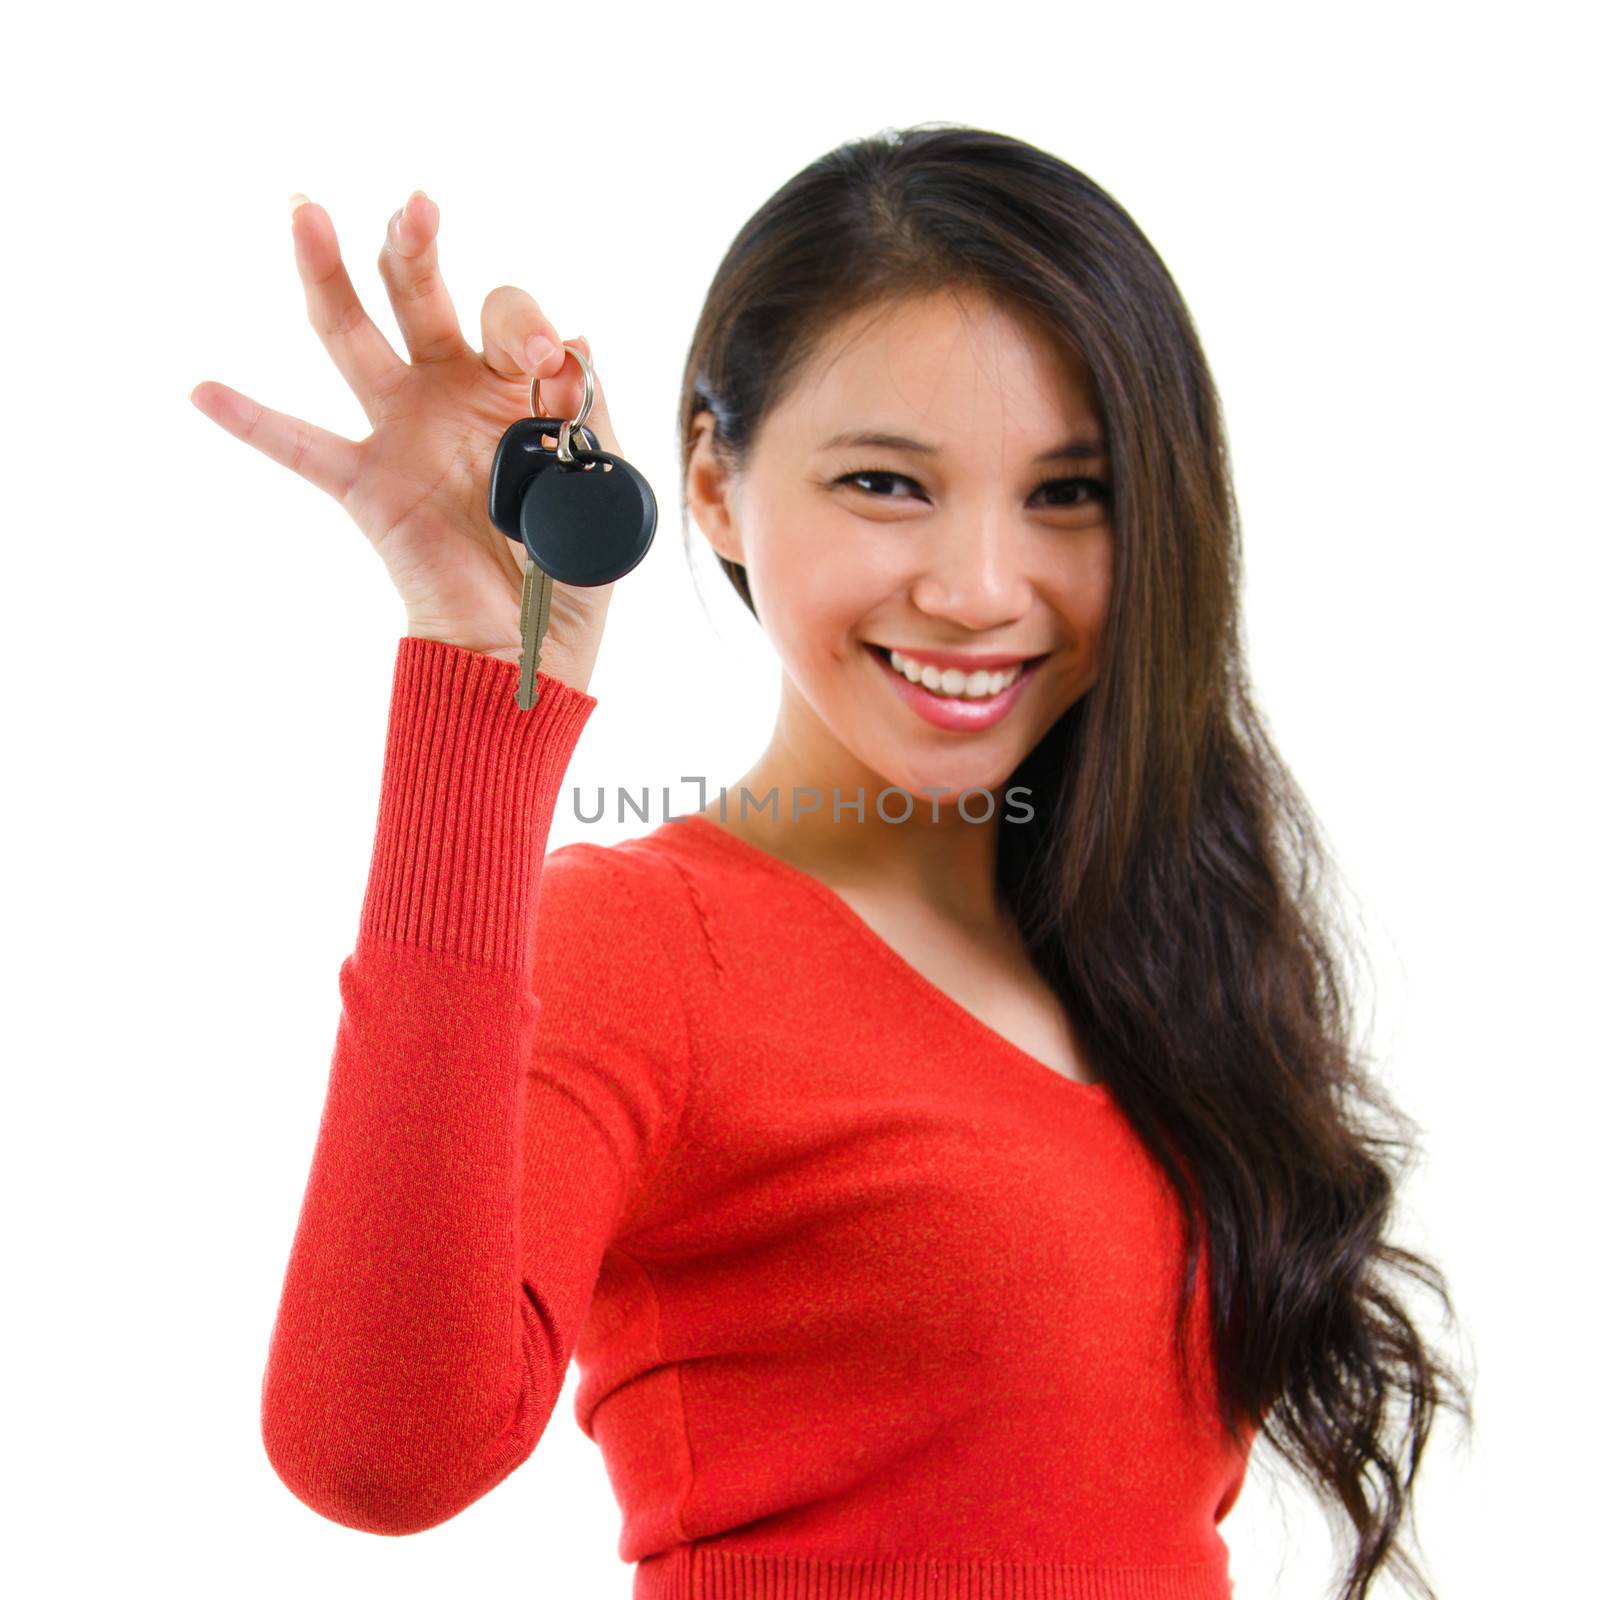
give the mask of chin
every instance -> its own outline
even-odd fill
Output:
[[[1006,807],[1004,792],[1020,760],[1003,766],[1001,770],[967,770],[955,765],[934,771],[881,777],[883,787],[893,786],[915,795],[919,806],[931,806],[937,798],[941,822],[949,813],[959,815],[956,809],[958,797],[967,792],[966,808],[975,826],[989,806],[982,790],[992,796],[993,810],[988,820],[995,820],[1004,814]],[[927,792],[934,789],[941,791],[936,795]]]

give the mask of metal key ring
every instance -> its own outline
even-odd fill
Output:
[[[575,431],[583,426],[591,410],[595,394],[595,385],[592,365],[575,345],[564,342],[563,348],[571,352],[580,364],[584,379],[584,394],[577,417],[563,420],[558,435],[556,457],[564,464],[569,464],[575,459],[572,440]],[[532,381],[530,392],[530,412],[536,418],[542,416],[538,401],[540,379],[536,375]],[[588,450],[580,432],[577,436],[577,447],[588,454]]]

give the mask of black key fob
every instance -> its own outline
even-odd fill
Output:
[[[528,416],[512,424],[499,441],[491,469],[488,494],[489,516],[494,525],[510,539],[522,542],[521,519],[523,495],[534,477],[557,461],[554,445],[562,423],[562,418]],[[571,444],[575,454],[585,447],[591,453],[599,451],[598,441],[590,428],[573,428]],[[550,448],[541,441],[551,439]]]
[[[521,496],[519,532],[530,559],[556,581],[579,587],[600,586],[617,580],[637,566],[651,546],[658,519],[656,498],[645,476],[618,454],[575,448],[571,465],[554,458],[554,452],[535,447],[552,457],[552,464],[540,466],[529,478]]]

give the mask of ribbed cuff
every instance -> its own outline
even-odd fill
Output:
[[[637,1562],[633,1579],[632,1600],[1229,1600],[1233,1592],[1229,1553],[1190,1563],[1112,1566],[1021,1558],[1015,1560],[895,1557],[857,1559],[750,1551],[734,1547],[688,1544]]]
[[[361,936],[402,942],[512,970],[524,970],[530,948],[540,869],[561,783],[579,736],[597,699],[539,670],[537,703],[526,712],[515,703],[520,668],[514,663],[447,643],[405,636],[399,642],[394,673],[375,843],[360,925]]]

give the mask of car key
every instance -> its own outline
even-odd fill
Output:
[[[489,503],[491,521],[509,536],[521,541],[521,501],[531,478],[555,460],[555,451],[546,448],[546,440],[559,433],[563,419],[531,417],[518,420],[502,437],[491,468]],[[521,622],[523,645],[517,703],[528,710],[537,702],[536,674],[540,647],[547,628],[551,588],[550,577],[530,558],[524,566]],[[577,429],[586,449],[598,450],[598,441],[587,427]],[[531,651],[526,643],[530,638],[535,642]]]
[[[585,374],[584,397],[576,419],[545,418],[538,413],[538,379],[534,378],[530,394],[531,417],[514,423],[501,438],[491,470],[488,508],[492,522],[509,538],[520,538],[528,555],[523,577],[520,673],[516,704],[530,710],[537,702],[536,669],[548,621],[553,581],[591,588],[615,581],[639,564],[652,542],[658,518],[656,500],[648,481],[622,456],[598,449],[594,433],[583,425],[595,398],[592,368],[580,350],[568,344]],[[554,430],[558,439],[553,452],[543,443]]]

